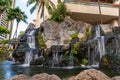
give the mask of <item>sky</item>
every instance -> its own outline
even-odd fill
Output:
[[[26,2],[29,0],[16,0],[16,7],[19,7],[24,13],[25,11],[25,15],[26,13],[28,18],[27,19],[28,24],[27,24],[22,21],[19,23],[18,32],[17,34],[19,34],[20,31],[25,31],[25,30],[28,26],[29,23],[33,22],[34,19],[36,19],[35,11],[32,15],[30,12],[30,9],[32,5],[28,7],[27,6]],[[16,21],[14,21],[13,29],[12,33],[12,37],[16,29]]]

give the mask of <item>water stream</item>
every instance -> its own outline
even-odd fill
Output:
[[[26,50],[25,59],[23,66],[24,65],[25,66],[29,66],[31,61],[32,61],[34,55],[33,52],[36,48],[35,43],[35,31],[37,30],[34,29],[29,31],[28,30],[27,37],[27,42],[28,46]],[[36,56],[35,54],[35,58],[38,58],[37,54]]]
[[[0,80],[7,80],[9,78],[19,74],[24,74],[30,76],[34,76],[32,75],[43,73],[54,74],[58,75],[61,79],[71,76],[77,75],[78,74],[82,71],[88,68],[83,68],[79,67],[70,69],[68,68],[50,68],[35,66],[26,66],[28,67],[17,65],[12,65],[10,61],[2,61],[4,62],[0,62]],[[111,77],[116,76],[120,76],[120,72],[108,69],[98,69],[100,70],[106,74]]]
[[[86,43],[88,43],[88,53],[89,65],[92,66],[99,66],[99,63],[102,58],[105,54],[105,49],[104,36],[101,36],[100,31],[100,26],[97,26],[96,29],[96,35],[94,39],[90,40]],[[94,51],[95,52],[91,52],[90,49],[90,45],[92,44],[96,44]]]

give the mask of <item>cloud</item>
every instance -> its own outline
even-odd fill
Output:
[[[22,3],[26,3],[28,0],[21,0]]]

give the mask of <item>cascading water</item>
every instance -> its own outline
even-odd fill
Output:
[[[100,61],[105,54],[105,47],[104,40],[104,36],[101,36],[100,33],[100,26],[97,26],[96,29],[96,37],[93,39],[88,41],[88,53],[89,65],[91,66],[95,66],[93,65],[98,66]],[[93,43],[97,44],[96,45],[94,52],[91,52],[90,49],[90,44],[92,44]]]
[[[115,46],[116,54],[119,54],[120,52],[120,48],[119,50],[120,46],[118,36],[115,36],[115,43],[116,45]]]
[[[73,67],[74,62],[73,61],[73,51],[71,49],[70,53],[70,57],[69,66],[72,67]]]
[[[55,64],[59,64],[58,53],[54,53],[53,56],[52,63],[52,67],[55,67]]]
[[[37,49],[36,48],[35,43],[35,34],[36,30],[34,29],[32,30],[30,30],[27,34],[27,39],[28,49],[26,51],[25,58],[24,65],[29,66],[31,61],[32,61],[33,57],[33,50]],[[39,56],[35,55],[35,59],[36,58]]]
[[[32,60],[33,55],[32,50],[28,51],[27,51],[25,55],[25,60],[24,65],[29,66],[30,64],[31,59]]]

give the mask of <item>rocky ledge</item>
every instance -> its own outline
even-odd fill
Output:
[[[112,78],[109,77],[102,72],[98,70],[94,69],[89,69],[85,70],[79,73],[78,75],[69,77],[70,78],[62,79],[65,80],[120,80],[120,76],[116,76]],[[31,77],[24,75],[23,74],[17,75],[7,80],[63,80],[61,79],[57,76],[53,74],[51,75],[50,75],[46,73],[41,73],[43,74],[37,74]]]

